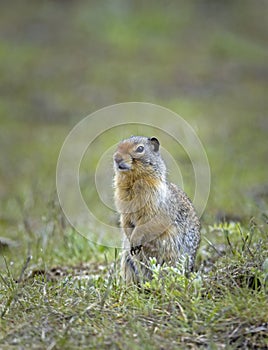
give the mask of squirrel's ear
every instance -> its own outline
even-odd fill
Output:
[[[153,146],[154,147],[154,151],[157,152],[159,150],[160,144],[160,143],[157,138],[153,137],[149,138],[149,140]]]

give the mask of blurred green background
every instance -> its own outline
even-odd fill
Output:
[[[11,2],[1,2],[0,27],[0,74],[1,78],[0,123],[0,214],[1,236],[22,238],[27,228],[31,232],[38,232],[54,213],[55,199],[55,168],[61,146],[68,133],[76,123],[87,115],[110,104],[131,101],[146,101],[168,107],[180,115],[192,125],[205,146],[212,172],[211,192],[207,208],[203,218],[204,222],[211,222],[222,216],[237,217],[242,220],[267,215],[268,182],[267,177],[268,144],[267,89],[268,67],[267,32],[268,2],[264,0],[207,1],[77,1],[67,0],[57,1],[15,0]],[[87,164],[88,171],[83,184],[91,187],[94,174],[90,173],[91,164]],[[98,208],[99,200],[95,192],[91,199]],[[100,141],[96,146],[96,153],[104,147]],[[191,182],[186,188],[191,196]]]

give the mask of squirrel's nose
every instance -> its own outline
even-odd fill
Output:
[[[115,155],[114,157],[114,161],[116,165],[119,170],[128,170],[132,167],[127,163],[126,163],[120,155]]]

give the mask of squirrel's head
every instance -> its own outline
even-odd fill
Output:
[[[165,176],[165,166],[160,154],[159,150],[160,144],[157,138],[153,137],[133,136],[120,142],[113,157],[114,161],[114,168],[116,172],[120,172],[133,174],[139,175],[150,174],[156,176]]]

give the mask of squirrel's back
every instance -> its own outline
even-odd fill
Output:
[[[193,269],[196,254],[200,240],[200,223],[193,206],[186,194],[175,185],[168,182],[166,178],[166,167],[159,151],[160,143],[155,137],[150,138],[139,136],[134,136],[120,142],[114,155],[114,163],[115,175],[114,179],[115,195],[115,203],[120,216],[120,222],[125,234],[124,251],[121,264],[123,275],[127,282],[133,281],[137,282],[142,278],[150,277],[150,269],[148,268],[149,258],[155,257],[159,264],[167,263],[175,266],[183,255],[187,257],[189,270]]]

